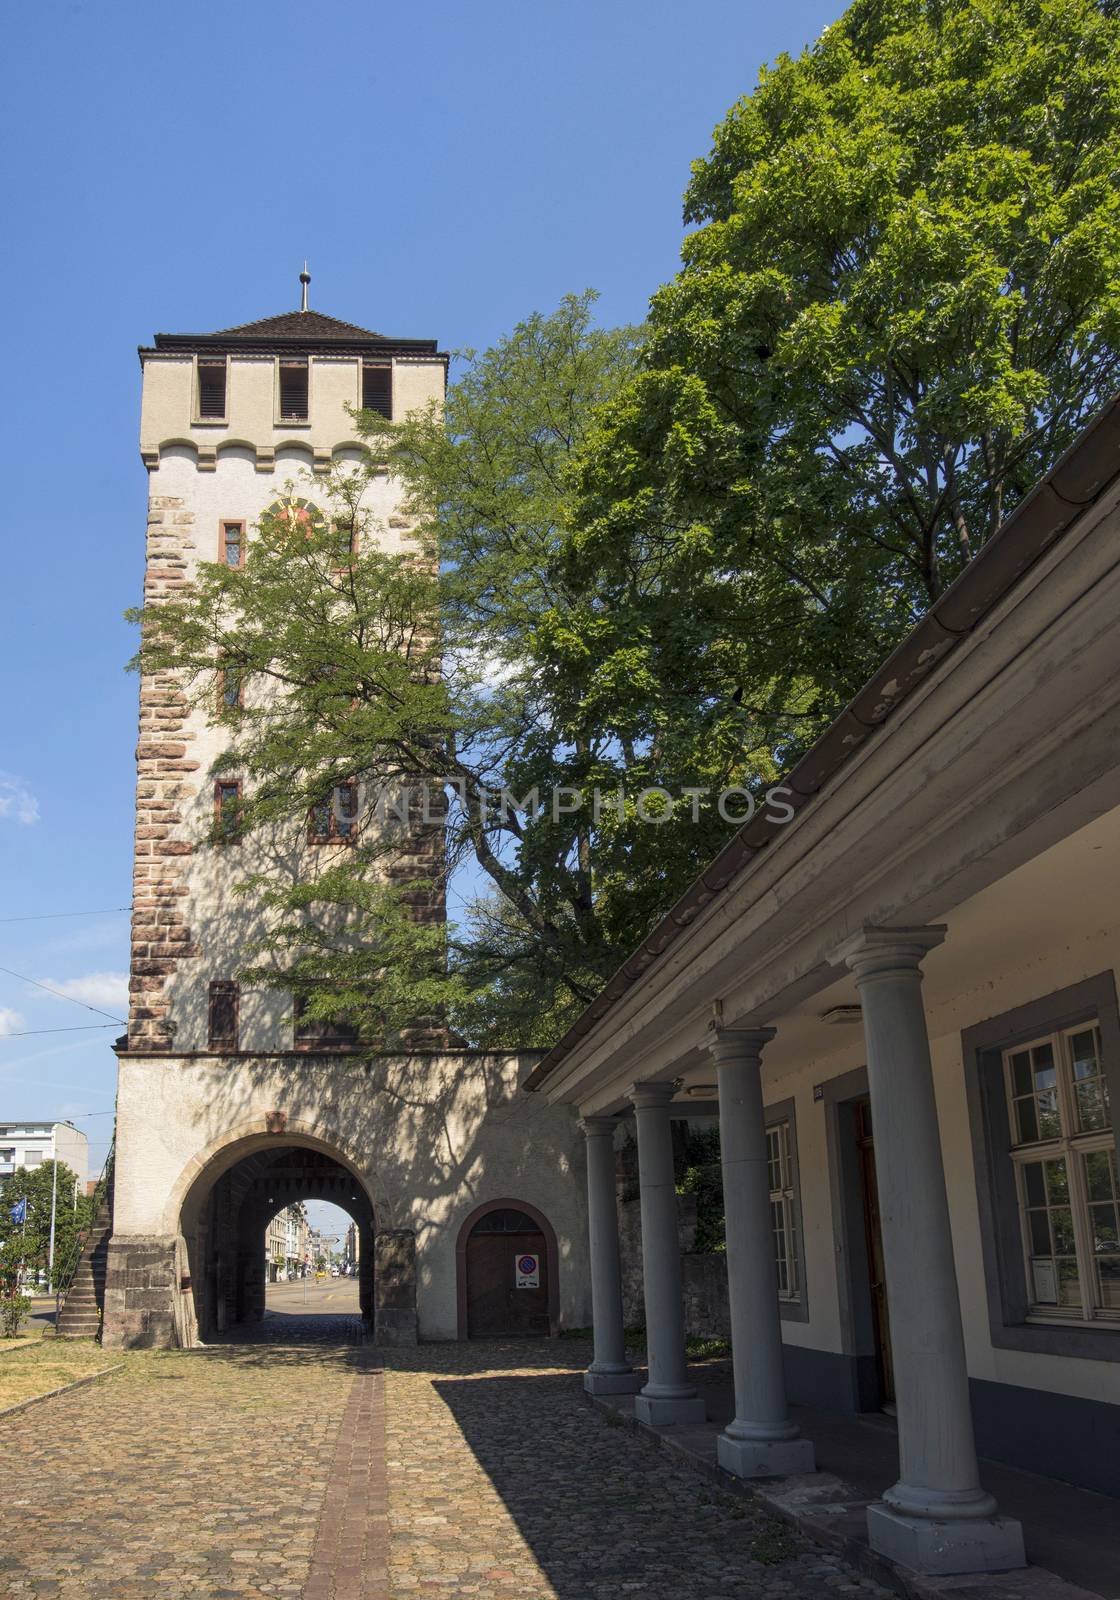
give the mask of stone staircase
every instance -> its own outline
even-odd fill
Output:
[[[112,1231],[111,1197],[107,1195],[102,1201],[81,1253],[72,1281],[61,1308],[56,1327],[56,1336],[68,1338],[95,1338],[100,1334],[104,1297],[109,1239]]]

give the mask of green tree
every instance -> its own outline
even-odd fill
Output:
[[[532,316],[492,350],[468,359],[445,404],[392,423],[362,414],[369,464],[316,481],[312,506],[298,492],[261,520],[242,568],[204,563],[190,592],[142,613],[141,668],[173,671],[230,741],[216,769],[246,779],[236,815],[225,814],[212,842],[257,852],[239,886],[259,898],[272,917],[242,981],[289,986],[301,997],[306,1018],[350,1018],[374,1041],[413,1031],[418,1021],[448,1015],[474,1039],[543,1040],[593,995],[620,952],[596,917],[589,811],[554,814],[549,792],[611,767],[610,743],[571,721],[564,688],[541,653],[542,621],[554,632],[577,601],[564,582],[560,559],[572,467],[595,407],[615,394],[633,370],[635,335],[592,328],[590,295],[566,300],[552,316]],[[402,549],[371,517],[367,490],[387,466],[404,483],[415,532]],[[448,877],[466,864],[478,888],[461,935],[448,946],[440,921],[415,914],[440,905]],[[348,841],[326,864],[268,847],[310,816]],[[446,817],[396,820],[393,801],[405,785],[447,795]],[[331,820],[332,796],[355,781],[363,788],[356,816]],[[541,809],[497,803],[503,786],[520,798],[538,790]],[[386,867],[403,852],[411,870],[386,877]],[[382,792],[390,799],[383,818],[370,804]],[[219,692],[233,680],[241,695]]]
[[[46,1161],[31,1169],[18,1168],[6,1178],[0,1191],[0,1256],[5,1272],[22,1267],[25,1281],[47,1276],[50,1253],[50,1230],[55,1163]],[[57,1165],[54,1260],[56,1267],[71,1258],[78,1235],[91,1221],[89,1198],[80,1193],[77,1175],[61,1160]],[[22,1200],[27,1200],[26,1224],[12,1222],[11,1210]]]
[[[1120,317],[1120,140],[1120,26],[1114,5],[1072,0],[860,0],[798,60],[782,57],[716,129],[711,153],[692,167],[682,271],[654,297],[641,371],[604,413],[589,442],[569,554],[573,584],[594,599],[566,639],[565,662],[593,702],[609,701],[620,677],[639,685],[639,734],[679,725],[682,700],[719,735],[738,706],[782,762],[790,759],[841,705],[980,547],[1116,386]]]

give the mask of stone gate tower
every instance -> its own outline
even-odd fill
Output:
[[[120,1045],[114,1221],[104,1307],[107,1344],[194,1344],[263,1310],[263,1230],[274,1212],[301,1198],[329,1198],[350,1211],[359,1229],[362,1307],[382,1340],[461,1337],[507,1315],[547,1328],[587,1320],[581,1143],[570,1114],[519,1092],[532,1061],[521,1054],[422,1049],[370,1057],[343,1028],[301,1022],[289,993],[245,990],[237,977],[265,913],[234,885],[266,863],[245,855],[252,845],[213,844],[215,814],[238,803],[238,777],[213,770],[226,730],[187,697],[173,673],[141,677],[129,1031]],[[141,454],[150,477],[144,605],[153,607],[191,583],[200,561],[243,563],[262,513],[278,505],[296,514],[315,504],[316,483],[332,464],[363,461],[351,411],[361,407],[397,417],[442,398],[447,360],[431,339],[390,338],[308,309],[305,276],[302,309],[211,334],[160,334],[142,350]],[[470,1265],[500,1217],[517,1247],[539,1252],[543,1271],[536,1303],[508,1294],[505,1314],[494,1309],[501,1251],[491,1250],[488,1311]],[[398,484],[381,473],[366,494],[376,538],[394,548],[410,537]],[[337,850],[345,802],[289,841],[296,853]]]

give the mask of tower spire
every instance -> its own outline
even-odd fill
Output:
[[[301,312],[307,312],[308,308],[308,287],[311,280],[306,259],[305,259],[302,271],[299,276],[299,280],[301,285]]]

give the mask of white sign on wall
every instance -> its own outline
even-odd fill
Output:
[[[1058,1301],[1058,1286],[1056,1265],[1053,1261],[1035,1259],[1032,1263],[1035,1295],[1035,1299],[1038,1304],[1056,1305]]]
[[[540,1288],[540,1261],[538,1255],[530,1253],[518,1253],[515,1258],[515,1288]]]

